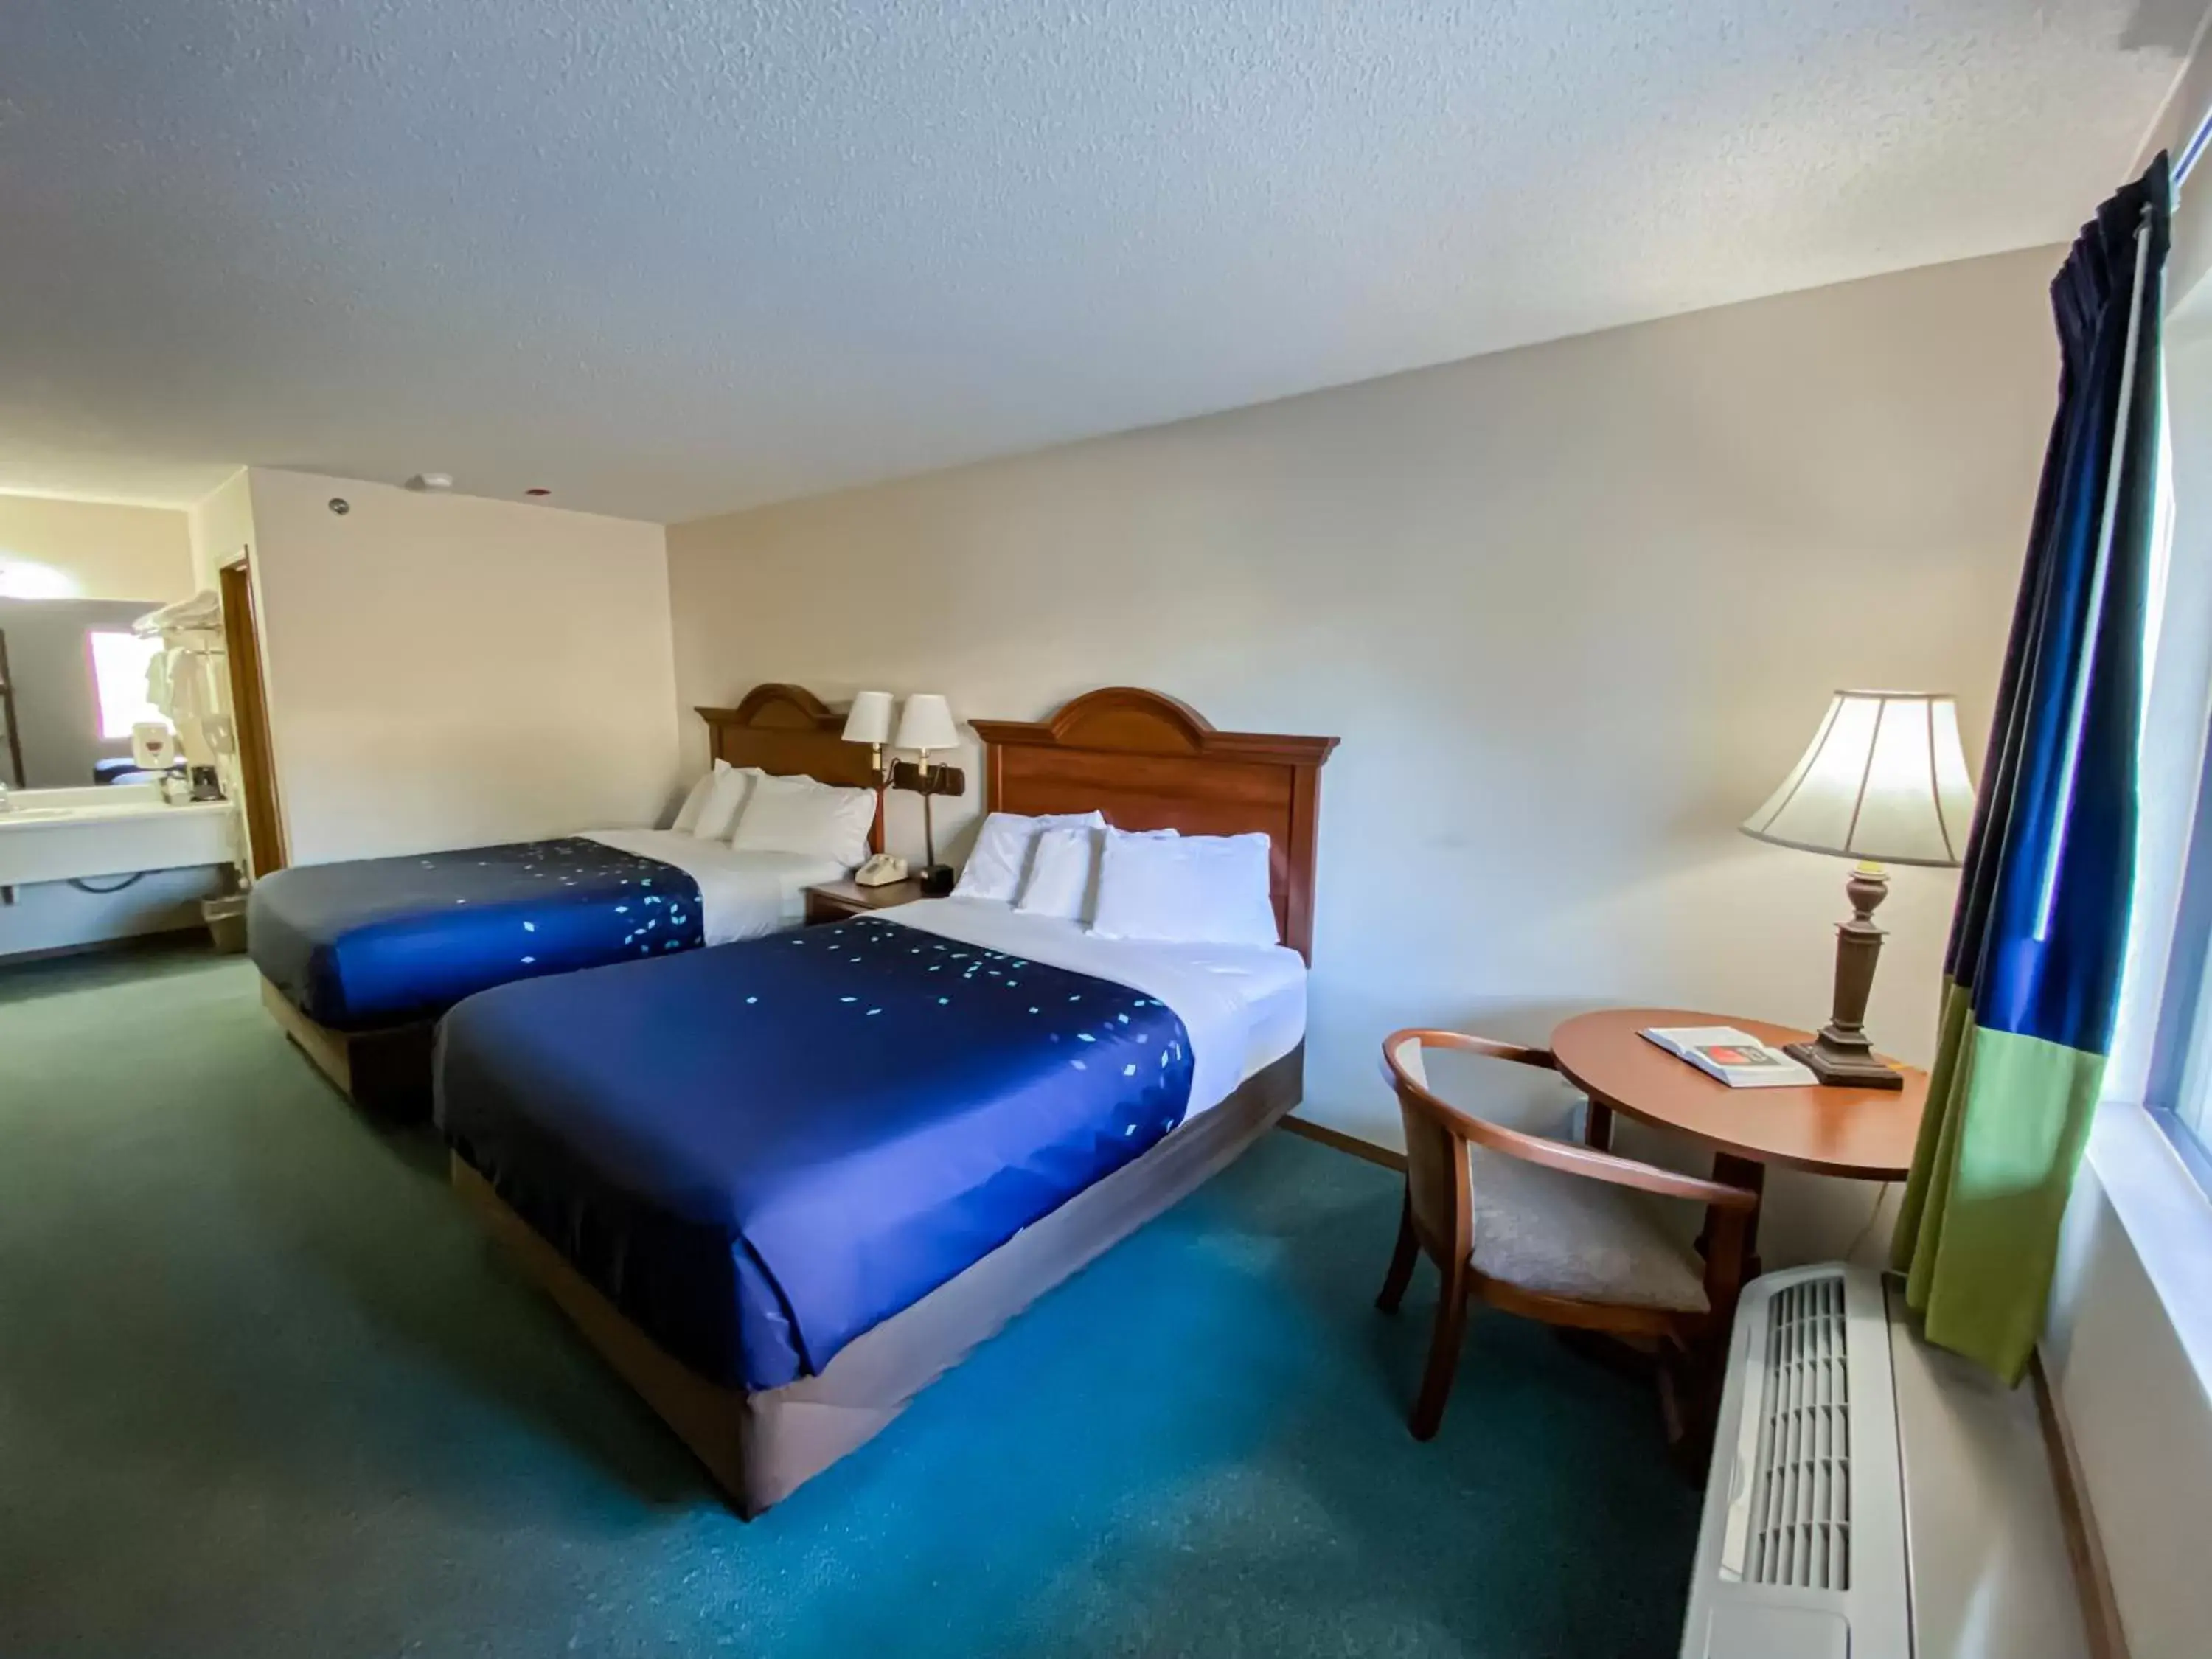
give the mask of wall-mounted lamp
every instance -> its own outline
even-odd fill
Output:
[[[891,769],[892,786],[920,793],[924,799],[926,865],[921,875],[924,892],[938,896],[951,890],[954,874],[949,866],[938,864],[934,851],[931,798],[939,793],[958,795],[965,792],[965,778],[960,769],[933,763],[933,754],[957,749],[960,741],[947,698],[939,694],[913,694],[905,699],[893,744],[896,748],[918,752],[920,763],[897,763]]]
[[[891,740],[894,702],[892,694],[880,690],[862,690],[854,696],[842,734],[843,741],[870,745],[876,787],[879,792],[890,786],[890,773],[884,764],[884,746]]]

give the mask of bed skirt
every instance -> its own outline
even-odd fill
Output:
[[[301,1052],[348,1097],[368,1110],[398,1121],[421,1121],[429,1117],[432,1103],[434,1021],[359,1032],[342,1032],[323,1026],[306,1015],[270,980],[261,975],[262,999],[265,1007]]]
[[[1224,1168],[1300,1101],[1303,1084],[1303,1044],[1133,1162],[1109,1175],[911,1305],[852,1340],[817,1375],[760,1392],[723,1386],[703,1378],[657,1346],[498,1197],[486,1181],[457,1156],[451,1162],[452,1184],[588,1340],[697,1455],[739,1513],[750,1520],[888,1426],[914,1396],[994,1334],[1024,1308]]]

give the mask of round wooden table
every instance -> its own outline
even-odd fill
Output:
[[[1604,1010],[1566,1020],[1552,1033],[1551,1049],[1561,1074],[1590,1098],[1589,1144],[1609,1146],[1611,1114],[1617,1112],[1702,1144],[1714,1152],[1713,1180],[1762,1193],[1766,1167],[1778,1165],[1831,1176],[1884,1181],[1905,1179],[1912,1164],[1929,1079],[1918,1068],[1902,1066],[1903,1089],[1886,1091],[1817,1085],[1733,1089],[1638,1035],[1645,1027],[1729,1026],[1774,1045],[1806,1040],[1808,1033],[1756,1020],[1679,1009]],[[1758,1273],[1755,1218],[1746,1231],[1742,1283]]]
[[[1756,1020],[1691,1011],[1644,1008],[1602,1011],[1571,1018],[1554,1030],[1549,1044],[1561,1073],[1598,1105],[1702,1143],[1730,1165],[1781,1165],[1819,1174],[1875,1180],[1901,1180],[1910,1170],[1925,1101],[1928,1076],[1917,1068],[1899,1066],[1905,1086],[1896,1091],[1825,1086],[1730,1088],[1638,1035],[1648,1027],[1730,1026],[1773,1045],[1807,1040],[1808,1033]],[[1715,1178],[1735,1182],[1736,1175],[1719,1172]]]

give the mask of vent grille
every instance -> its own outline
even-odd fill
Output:
[[[1778,1292],[1771,1306],[1765,1372],[1765,1392],[1748,1517],[1753,1529],[1746,1581],[1755,1583],[1842,1591],[1850,1588],[1851,1472],[1844,1283],[1841,1274],[1802,1281]]]

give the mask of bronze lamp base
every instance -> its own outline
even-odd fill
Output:
[[[951,894],[956,884],[956,872],[948,865],[939,864],[935,855],[932,802],[935,795],[941,793],[957,797],[964,793],[965,777],[961,769],[927,762],[921,763],[896,762],[888,774],[890,786],[921,794],[925,824],[925,865],[915,872],[925,896],[941,897]]]
[[[1881,1090],[1902,1089],[1903,1074],[1877,1058],[1863,1030],[1863,1019],[1884,933],[1872,923],[1872,913],[1887,895],[1888,878],[1881,865],[1860,861],[1847,879],[1846,892],[1854,911],[1851,920],[1839,925],[1832,1019],[1811,1042],[1785,1045],[1785,1052],[1808,1066],[1820,1085]]]

